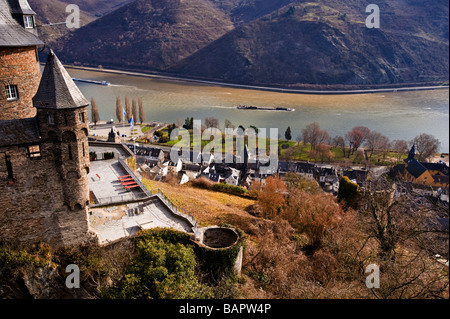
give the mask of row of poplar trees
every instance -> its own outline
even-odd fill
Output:
[[[116,117],[120,123],[124,121],[129,122],[132,116],[134,123],[136,125],[138,117],[141,124],[146,121],[146,117],[142,98],[138,98],[137,102],[135,98],[133,98],[130,104],[130,99],[127,95],[125,98],[125,109],[123,108],[121,98],[119,95],[116,99]],[[91,100],[91,108],[92,106],[91,113],[92,121],[96,126],[100,119],[98,105],[93,97]],[[124,109],[126,113],[126,116],[124,116]]]
[[[121,122],[125,121],[129,122],[132,116],[135,125],[138,121],[138,117],[141,124],[145,122],[146,118],[145,110],[144,109],[142,97],[137,100],[133,98],[130,104],[130,99],[127,95],[125,98],[125,109],[123,108],[122,101],[120,95],[116,99],[116,116],[118,121]],[[123,114],[124,109],[127,115]]]

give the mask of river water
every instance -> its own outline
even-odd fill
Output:
[[[440,152],[449,152],[449,90],[365,94],[351,95],[318,95],[279,93],[217,86],[178,81],[72,69],[68,68],[69,75],[78,78],[111,82],[112,86],[105,86],[76,82],[80,89],[87,99],[95,98],[99,107],[101,120],[115,119],[115,110],[116,96],[121,96],[123,105],[125,96],[143,99],[146,112],[146,122],[157,121],[172,123],[191,117],[204,120],[207,116],[219,118],[222,128],[226,118],[236,126],[241,125],[245,127],[252,125],[262,128],[278,128],[280,134],[284,139],[284,132],[290,125],[294,141],[305,126],[313,122],[318,122],[322,129],[327,129],[331,136],[343,135],[355,126],[366,126],[387,136],[392,140],[397,139],[409,140],[422,133],[432,134],[441,141]],[[236,110],[239,104],[273,107],[285,107],[294,108],[295,112]]]

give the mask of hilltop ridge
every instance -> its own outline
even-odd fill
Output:
[[[50,44],[65,63],[89,66],[142,71],[147,72],[155,71],[170,74],[238,84],[307,88],[326,87],[359,89],[380,86],[413,85],[436,85],[448,81],[449,65],[448,59],[449,39],[448,2],[441,0],[425,3],[418,1],[396,0],[380,0],[381,28],[372,30],[366,27],[366,4],[356,0],[343,1],[331,0],[319,0],[315,2],[283,0],[193,0],[188,2],[163,0],[138,0],[127,4]]]
[[[120,67],[142,68],[148,70],[163,70],[173,66],[184,58],[197,51],[234,28],[228,17],[207,0],[193,0],[188,2],[164,0],[137,0],[95,21],[75,32],[64,44],[59,54],[63,60],[68,63],[80,62],[95,65],[99,64]]]

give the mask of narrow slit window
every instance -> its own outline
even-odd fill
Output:
[[[68,146],[68,152],[69,160],[73,160],[72,149],[70,143]]]
[[[48,117],[49,125],[54,126],[55,124],[54,115],[52,114],[48,114]]]
[[[12,180],[14,179],[12,165],[10,158],[11,157],[5,154],[5,158],[7,171],[8,175],[8,179]]]

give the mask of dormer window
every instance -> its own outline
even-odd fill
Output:
[[[32,15],[25,15],[23,16],[24,20],[24,25],[26,29],[33,29],[35,27],[34,23],[34,19]]]
[[[7,101],[13,101],[18,100],[19,96],[18,94],[18,90],[16,85],[8,85],[4,88],[6,89]]]

